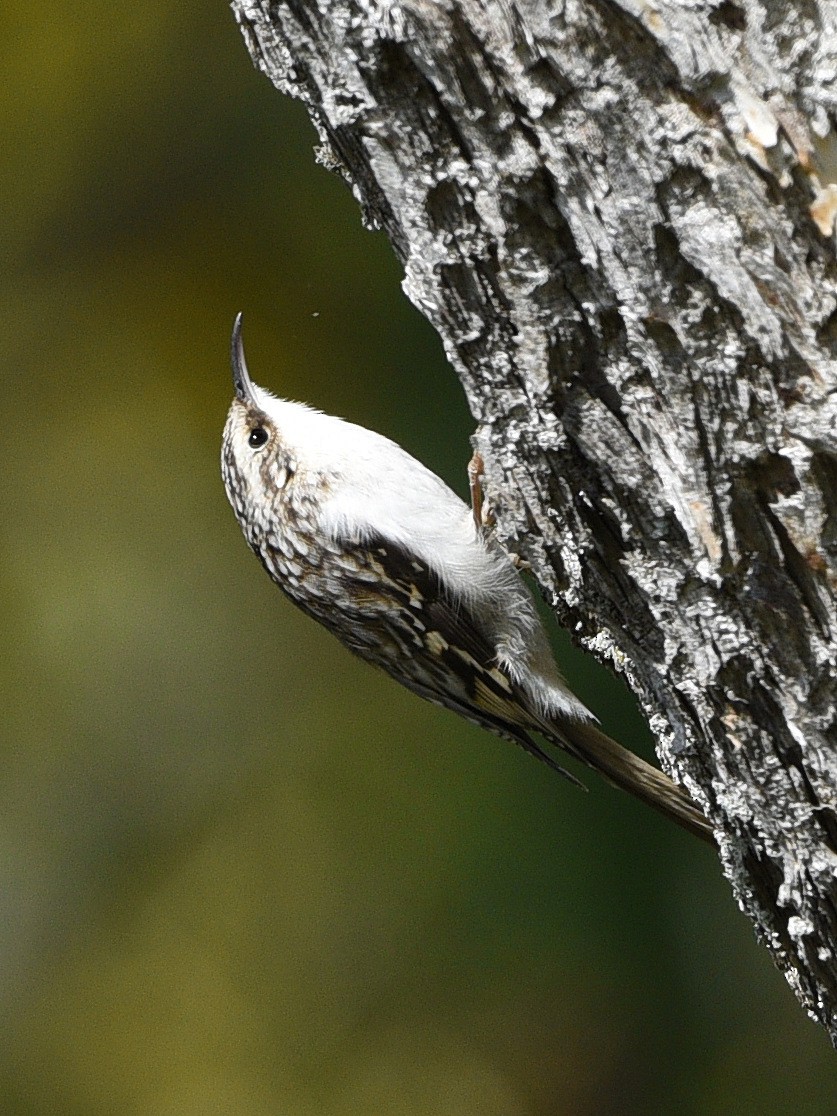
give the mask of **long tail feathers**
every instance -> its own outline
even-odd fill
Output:
[[[686,793],[666,775],[610,738],[589,722],[575,721],[563,721],[558,725],[550,723],[542,730],[579,759],[618,786],[665,815],[678,824],[711,844],[716,844],[711,826]]]

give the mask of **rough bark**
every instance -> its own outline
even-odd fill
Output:
[[[279,89],[305,101],[323,140],[322,160],[348,178],[369,223],[384,227],[405,268],[404,290],[439,332],[468,394],[501,539],[528,559],[561,618],[587,646],[625,672],[658,735],[662,763],[686,785],[719,829],[723,865],[739,900],[807,1009],[837,1038],[837,679],[837,274],[834,227],[837,195],[837,9],[834,0],[545,0],[404,0],[286,0],[276,3],[234,2],[251,56]]]

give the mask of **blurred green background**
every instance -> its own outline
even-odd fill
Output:
[[[4,4],[2,299],[6,358],[2,386],[2,606],[6,624],[0,824],[0,1112],[78,1116],[215,1114],[531,1116],[626,1113],[823,1113],[835,1110],[837,1064],[823,1033],[807,1020],[737,909],[709,850],[599,782],[584,796],[511,747],[425,704],[358,662],[284,601],[247,550],[224,497],[218,467],[220,433],[231,393],[226,350],[234,312],[246,310],[249,366],[265,386],[386,431],[463,489],[472,422],[434,333],[400,293],[400,271],[383,236],[363,231],[349,190],[312,160],[313,132],[301,108],[278,96],[252,66],[224,3],[108,5],[90,0],[59,11]],[[648,737],[618,683],[573,653],[570,678],[610,731],[632,742]]]

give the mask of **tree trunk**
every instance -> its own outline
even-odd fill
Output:
[[[837,1041],[837,671],[837,275],[834,224],[837,207],[837,11],[834,0],[656,0],[447,0],[281,0],[273,3],[236,0],[233,6],[253,58],[279,89],[305,101],[323,140],[322,161],[347,177],[370,223],[385,228],[405,269],[404,290],[437,329],[468,394],[501,540],[528,560],[561,619],[590,649],[625,673],[658,736],[661,761],[689,790],[718,828],[723,865],[738,899],[804,1004]]]

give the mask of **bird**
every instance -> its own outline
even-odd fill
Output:
[[[582,785],[535,738],[535,734],[708,842],[714,842],[711,825],[686,792],[662,772],[599,730],[594,716],[572,692],[558,668],[530,589],[490,528],[444,481],[395,442],[374,431],[273,394],[252,382],[246,363],[239,312],[232,331],[231,356],[234,396],[224,427],[220,468],[227,495],[246,540],[270,577],[296,606],[323,625],[356,655],[381,669],[415,693],[518,745],[570,781]]]

